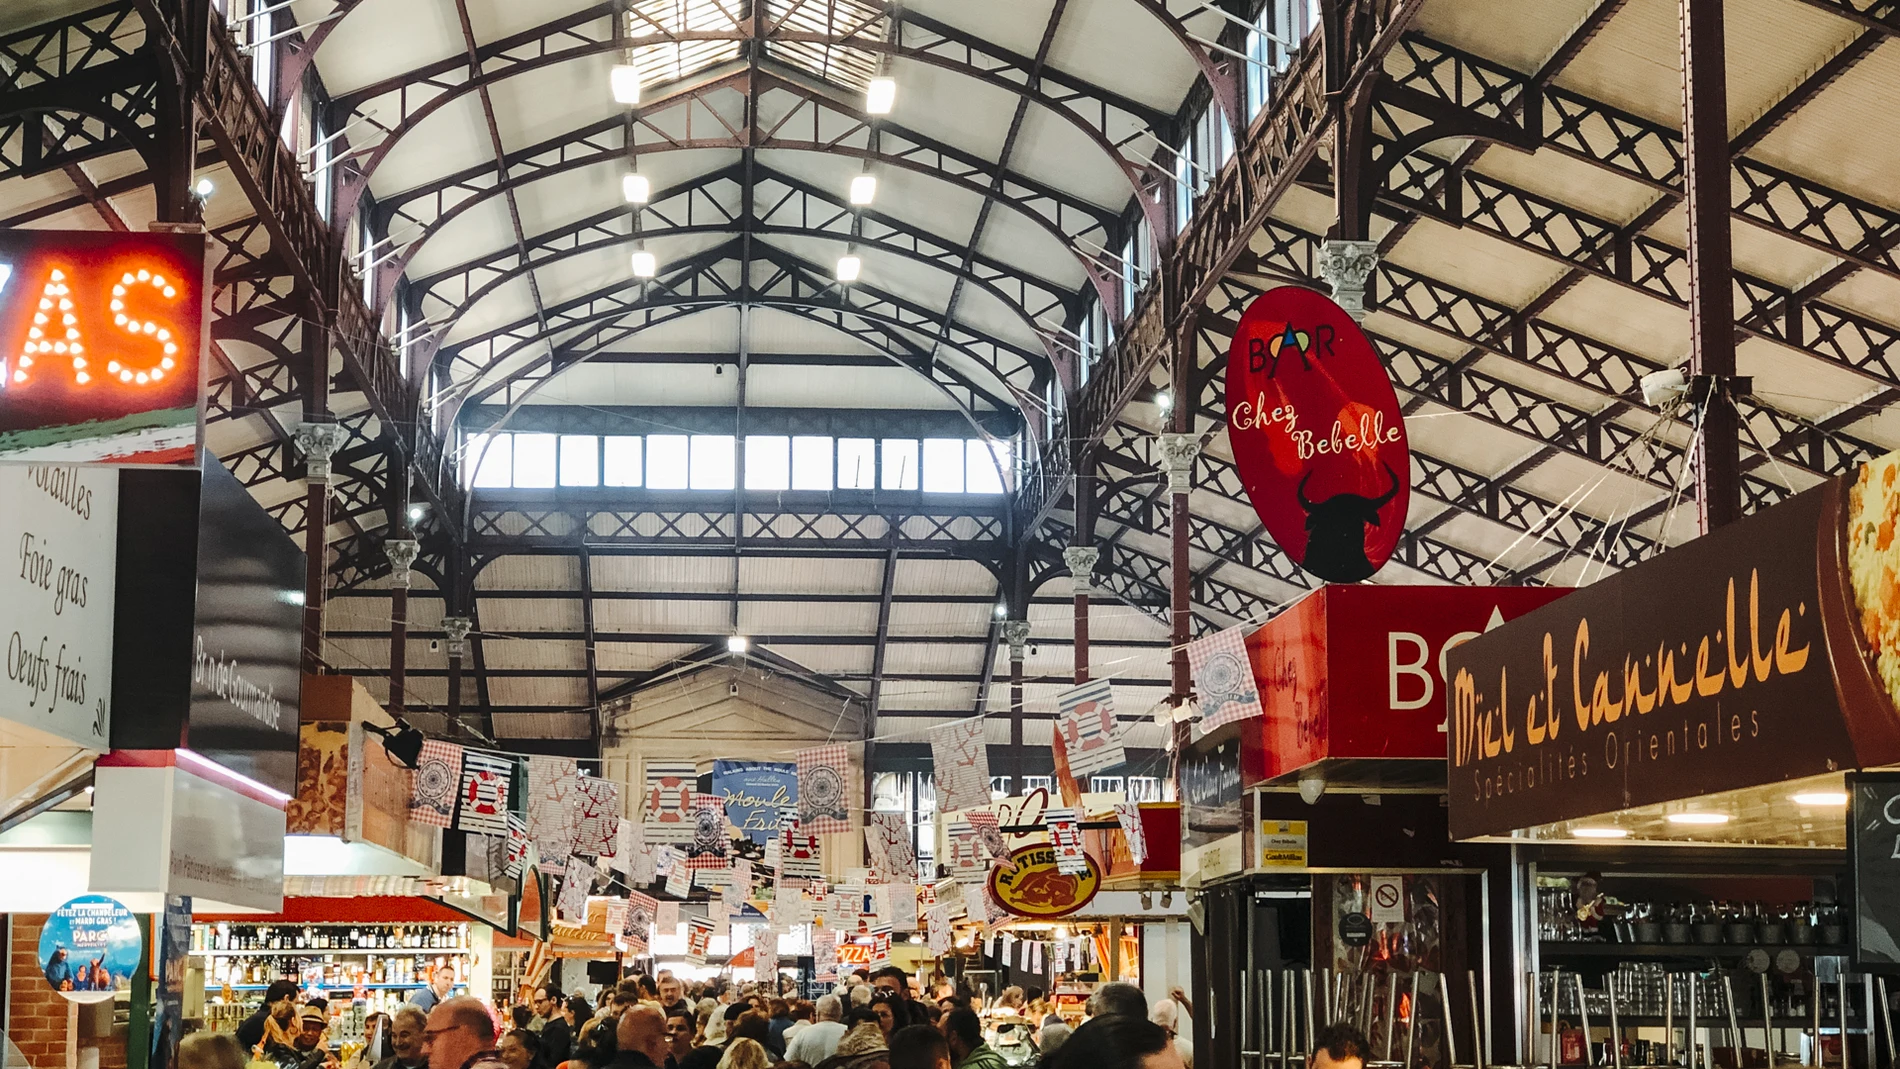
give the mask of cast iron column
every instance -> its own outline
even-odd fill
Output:
[[[1070,570],[1074,603],[1074,682],[1079,684],[1089,680],[1089,603],[1092,575],[1099,561],[1100,549],[1086,544],[1066,547],[1063,553],[1065,563]]]
[[[303,352],[308,362],[304,421],[293,433],[293,441],[305,457],[307,482],[305,524],[306,582],[304,597],[303,672],[314,674],[322,670],[323,622],[326,587],[326,557],[331,460],[342,439],[341,429],[331,419],[328,408],[329,360],[327,329],[316,318],[321,310],[313,308],[304,321],[302,335]]]
[[[1013,794],[1023,793],[1026,771],[1023,714],[1023,676],[1025,649],[1031,628],[1027,620],[1009,619],[1002,623],[1002,637],[1009,647],[1010,661],[1010,741],[1013,778],[1011,788]]]
[[[1731,182],[1727,124],[1723,0],[1680,0],[1685,156],[1685,184],[1689,242],[1691,334],[1690,373],[1697,379],[1692,395],[1701,406],[1701,448],[1693,450],[1701,531],[1705,533],[1734,520],[1740,515],[1739,426],[1730,388],[1736,370],[1730,221]]]
[[[467,637],[472,629],[472,621],[469,617],[450,616],[443,618],[442,624],[447,640],[449,686],[446,705],[448,717],[452,723],[458,720],[461,709],[461,675],[466,648]]]
[[[405,707],[405,690],[408,598],[412,575],[412,567],[419,554],[420,544],[412,538],[398,537],[385,541],[384,550],[391,566],[391,635],[388,710],[392,716],[400,715]]]

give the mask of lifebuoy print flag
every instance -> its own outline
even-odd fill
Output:
[[[697,766],[691,762],[667,761],[648,761],[645,766],[645,794],[642,819],[646,843],[654,844],[686,844],[693,840],[693,801],[697,779]]]
[[[422,746],[416,771],[412,779],[412,795],[409,806],[410,821],[445,829],[451,827],[463,769],[463,747],[438,740],[427,740]]]
[[[1203,730],[1211,730],[1227,723],[1264,715],[1256,682],[1246,648],[1242,627],[1233,627],[1190,643],[1186,650],[1199,701]]]
[[[466,831],[504,836],[509,828],[507,818],[513,762],[503,756],[477,751],[465,751],[462,757],[461,784],[456,827]]]
[[[1102,678],[1082,684],[1061,693],[1057,698],[1058,715],[1055,727],[1060,733],[1068,761],[1070,774],[1078,779],[1099,773],[1126,762],[1126,755],[1114,709],[1111,684]]]
[[[800,751],[795,755],[798,774],[800,826],[805,833],[817,835],[849,832],[852,800],[856,793],[852,789],[852,768],[847,747],[833,744]]]

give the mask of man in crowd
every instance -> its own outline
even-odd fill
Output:
[[[541,1020],[539,1062],[540,1069],[555,1069],[572,1055],[573,1045],[572,1029],[563,1015],[566,1000],[557,987],[549,986],[534,991],[534,1007]]]
[[[612,1069],[660,1069],[668,1054],[666,1031],[667,1020],[661,1010],[651,1006],[636,1004],[622,1013],[617,1024],[617,1049]]]
[[[485,1005],[472,996],[458,996],[441,1001],[428,1015],[424,1032],[423,1051],[428,1060],[429,1069],[507,1069],[496,1048],[497,1028]]]
[[[1088,999],[1085,1008],[1090,1019],[1111,1014],[1147,1019],[1148,1009],[1146,997],[1142,990],[1134,984],[1117,981],[1101,985]]]
[[[266,1019],[275,1019],[282,1030],[288,1032],[295,1018],[297,987],[292,981],[280,979],[272,982],[266,992],[263,1006],[243,1021],[236,1030],[236,1039],[248,1054],[264,1040]]]
[[[799,1030],[792,1038],[785,1055],[785,1060],[816,1066],[833,1055],[847,1029],[842,1022],[844,1014],[842,1000],[836,994],[827,994],[817,999],[814,1009],[815,1021]]]
[[[892,992],[896,1000],[892,1008],[896,1026],[900,1028],[912,1024],[929,1023],[922,1007],[914,1002],[908,976],[902,968],[892,965],[877,970],[871,977],[871,982],[875,990]]]
[[[411,993],[407,1001],[422,1010],[425,1015],[441,1002],[448,998],[456,978],[453,966],[440,966],[433,970],[426,986]]]
[[[680,1064],[692,1050],[696,1031],[694,1014],[682,1004],[678,1012],[666,1011],[665,1025],[666,1055],[663,1069],[679,1069]]]
[[[899,1029],[892,1035],[889,1045],[889,1069],[952,1069],[950,1050],[943,1032],[926,1025],[913,1025]]]
[[[399,1008],[393,1016],[390,1032],[390,1041],[393,1054],[375,1064],[374,1069],[425,1069],[427,1059],[423,1052],[423,1037],[426,1027],[426,1013],[414,1005],[406,1005]]]
[[[954,1069],[1006,1069],[1006,1063],[1001,1054],[987,1045],[983,1038],[981,1020],[975,1012],[965,1007],[949,1012],[944,1019],[943,1028],[954,1062]]]
[[[294,1049],[300,1058],[299,1069],[315,1069],[321,1065],[335,1069],[339,1064],[328,1048],[326,1037],[328,1018],[323,1009],[310,1005],[304,1005],[298,1012],[298,1029],[292,1036]]]
[[[1369,1045],[1364,1035],[1349,1024],[1335,1023],[1319,1030],[1314,1037],[1314,1048],[1309,1064],[1315,1069],[1365,1069],[1365,1053]]]
[[[670,1016],[678,1012],[686,1012],[690,1017],[692,1006],[685,998],[683,984],[669,971],[662,971],[658,978],[659,1000],[663,1011]]]

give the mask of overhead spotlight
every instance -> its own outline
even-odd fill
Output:
[[[1161,900],[1161,904],[1164,909],[1172,907],[1174,895],[1172,891],[1164,891]]]
[[[631,256],[631,270],[635,277],[644,279],[654,277],[657,271],[657,261],[653,253],[642,249],[633,252]]]
[[[427,511],[427,506],[420,504],[413,504],[408,508],[407,513],[409,519],[412,524],[421,522],[425,518]]]
[[[208,177],[200,177],[193,187],[193,191],[200,200],[207,200],[215,191],[215,183]]]
[[[628,64],[619,64],[613,68],[610,77],[610,83],[613,97],[616,102],[626,105],[634,105],[639,103],[641,95],[641,76],[638,67]]]
[[[425,741],[422,733],[398,717],[393,728],[364,722],[364,729],[383,738],[386,754],[411,770],[419,768],[419,757]]]
[[[855,206],[863,206],[870,205],[874,200],[878,181],[874,175],[866,174],[860,174],[852,179],[849,188],[849,203]]]
[[[1142,910],[1147,911],[1153,909],[1153,900],[1152,893],[1148,891],[1142,891],[1138,895]]]
[[[644,204],[648,202],[650,197],[650,180],[645,176],[638,173],[630,173],[623,176],[622,184],[623,198],[627,203]]]
[[[1006,618],[1008,610],[1006,604],[1000,603],[995,607],[995,616],[999,619]]]
[[[1155,406],[1160,410],[1164,412],[1171,410],[1172,406],[1172,398],[1170,393],[1166,391],[1158,391],[1155,396],[1154,401]]]
[[[748,651],[749,645],[748,637],[736,634],[728,637],[726,644],[729,652],[735,654],[742,654]]]
[[[876,77],[868,82],[866,92],[866,112],[873,115],[886,115],[892,111],[896,92],[896,85],[893,79],[886,77]]]
[[[861,258],[854,254],[848,254],[839,258],[836,265],[835,276],[840,283],[849,283],[857,281],[861,274],[862,265]]]

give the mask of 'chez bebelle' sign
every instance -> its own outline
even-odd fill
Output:
[[[1370,577],[1390,558],[1402,534],[1409,498],[1409,454],[1402,413],[1386,371],[1366,335],[1336,303],[1313,290],[1290,286],[1272,289],[1254,300],[1240,319],[1230,349],[1227,371],[1228,430],[1236,466],[1246,492],[1271,537],[1305,571],[1330,582],[1355,582]]]

